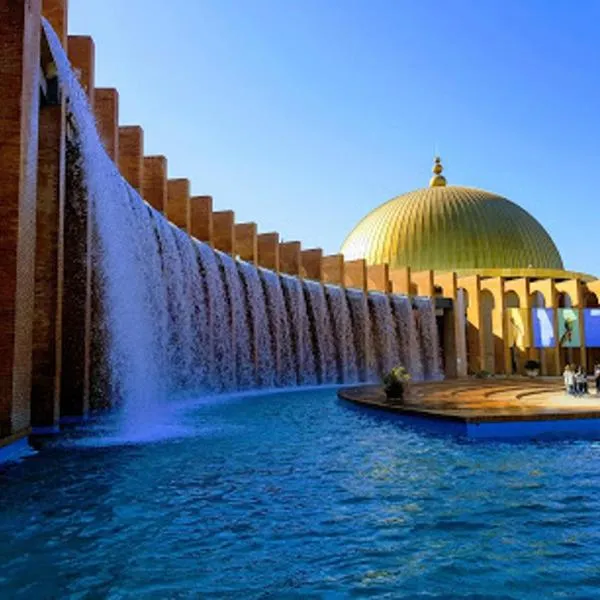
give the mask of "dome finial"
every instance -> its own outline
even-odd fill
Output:
[[[434,174],[429,183],[429,187],[441,187],[446,186],[446,178],[442,175],[443,169],[441,162],[441,158],[437,155],[434,160],[434,166],[432,170]]]

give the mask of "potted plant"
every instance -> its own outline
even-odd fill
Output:
[[[398,365],[385,375],[383,379],[384,389],[387,399],[392,399],[402,401],[406,391],[407,385],[410,380],[410,375],[406,369],[402,365]]]
[[[524,368],[527,376],[532,377],[536,377],[539,375],[540,367],[540,363],[536,360],[530,359],[525,363]]]

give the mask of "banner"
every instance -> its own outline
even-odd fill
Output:
[[[532,308],[532,315],[533,337],[533,346],[537,348],[545,348],[554,347],[556,344],[556,338],[554,328],[554,310],[550,308]]]
[[[558,343],[560,347],[580,347],[579,317],[579,313],[578,309],[564,308],[562,309],[558,309]]]
[[[584,322],[585,342],[587,347],[592,348],[596,348],[600,347],[600,308],[593,308],[583,310],[584,318]]]
[[[509,347],[517,347],[521,349],[525,349],[526,315],[526,311],[519,308],[506,308],[507,320],[507,339]]]

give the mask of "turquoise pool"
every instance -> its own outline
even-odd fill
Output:
[[[55,442],[40,453],[0,470],[0,598],[366,598],[596,598],[600,584],[600,444],[595,442],[511,443],[472,443],[444,435],[429,434],[376,415],[364,413],[337,399],[333,389],[239,398],[202,400],[180,408],[170,417],[178,427],[138,436],[136,443],[125,443],[108,420]]]

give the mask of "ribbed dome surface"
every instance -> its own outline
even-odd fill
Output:
[[[413,270],[428,269],[442,270],[515,269],[532,267],[540,269],[563,269],[562,259],[554,243],[546,231],[530,214],[508,199],[479,189],[455,186],[425,188],[396,197],[377,208],[363,218],[346,239],[341,250],[347,260],[365,258],[368,264],[389,263],[391,267],[410,266]]]

